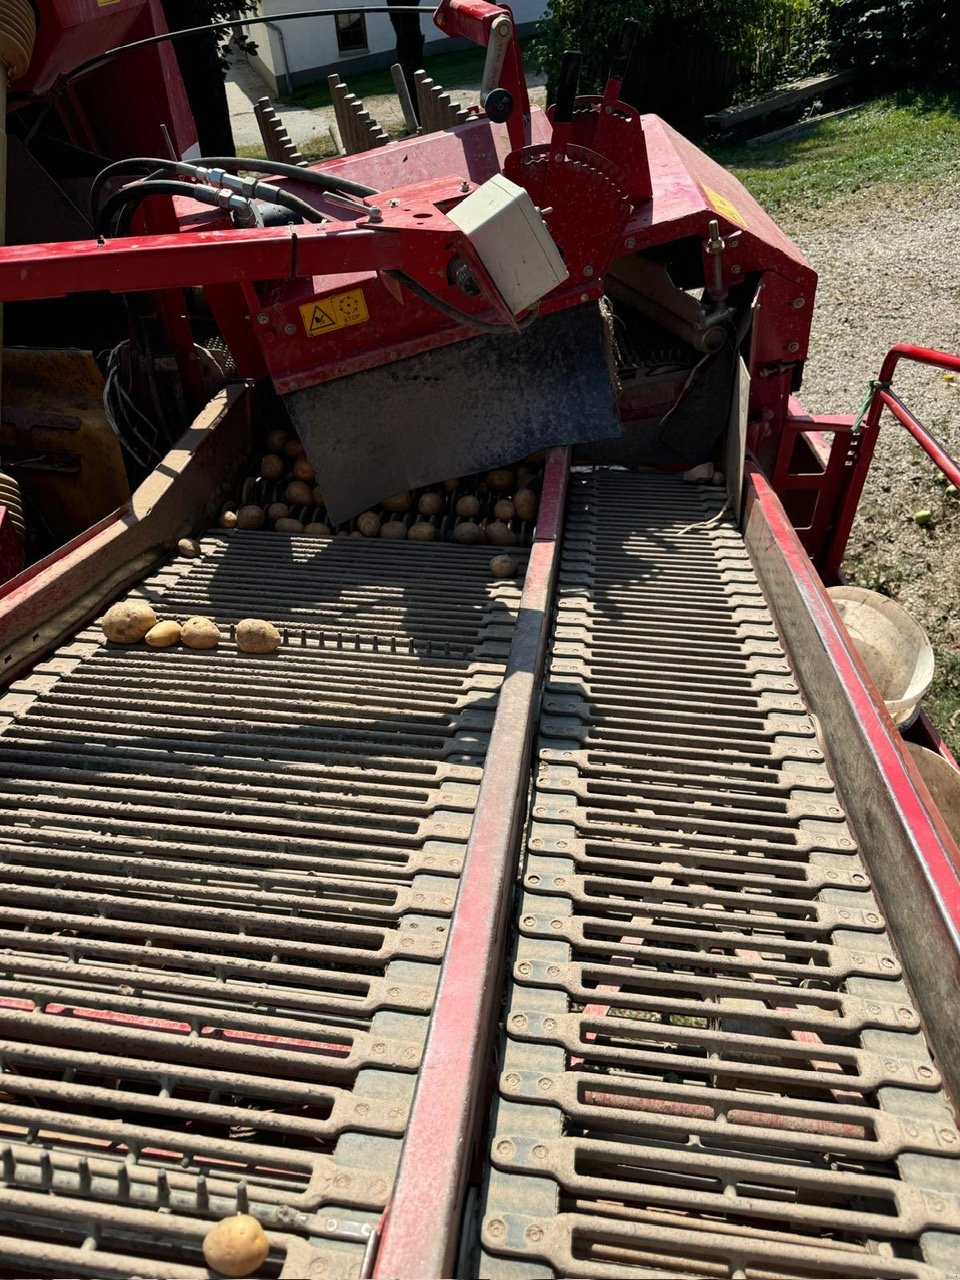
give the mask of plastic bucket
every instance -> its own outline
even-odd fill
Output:
[[[912,743],[906,743],[907,747],[939,811],[956,842],[960,846],[960,773],[936,752]]]
[[[934,675],[934,656],[927,635],[912,616],[898,604],[883,595],[858,587],[833,587],[827,591],[874,681],[895,723],[902,728],[908,726],[916,716],[920,701],[928,689]]]

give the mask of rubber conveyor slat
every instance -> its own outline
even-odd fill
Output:
[[[356,1276],[389,1191],[416,1077],[520,595],[516,583],[491,583],[484,549],[328,541],[248,532],[206,538],[200,560],[175,559],[138,589],[162,617],[213,616],[224,633],[244,616],[267,616],[287,629],[287,644],[270,657],[242,655],[227,637],[215,652],[108,647],[92,626],[12,688],[0,702],[0,1268],[4,1275],[206,1277],[200,1245],[212,1222],[241,1208],[257,1215],[278,1245],[260,1276]]]
[[[721,510],[723,496],[667,477],[608,471],[574,478],[561,566],[557,616],[546,684],[498,1091],[491,1129],[478,1274],[487,1277],[897,1277],[954,1274],[960,1260],[960,1142],[878,907],[741,536]]]

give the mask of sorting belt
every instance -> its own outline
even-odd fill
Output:
[[[546,685],[500,1073],[489,1143],[477,1274],[487,1277],[912,1277],[955,1273],[960,1265],[960,1139],[816,735],[743,543],[715,488],[694,488],[673,477],[608,471],[575,476],[560,574],[558,613]]]
[[[489,549],[329,540],[246,532],[207,537],[199,560],[176,559],[136,591],[162,617],[211,616],[224,634],[215,652],[108,646],[92,626],[0,698],[0,1265],[8,1275],[204,1277],[201,1240],[214,1222],[239,1210],[257,1216],[275,1246],[258,1276],[357,1276],[389,1192],[415,1082],[520,594],[517,584],[489,581]],[[274,656],[238,653],[230,628],[245,616],[267,617],[286,630],[286,642]]]

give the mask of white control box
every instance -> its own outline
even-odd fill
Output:
[[[467,236],[487,271],[514,315],[525,311],[569,278],[569,273],[544,221],[527,191],[502,175],[496,175],[482,185],[446,215]]]

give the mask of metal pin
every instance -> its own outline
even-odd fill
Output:
[[[242,1180],[237,1184],[236,1195],[237,1212],[246,1214],[249,1210],[249,1200],[247,1186],[246,1182]]]

